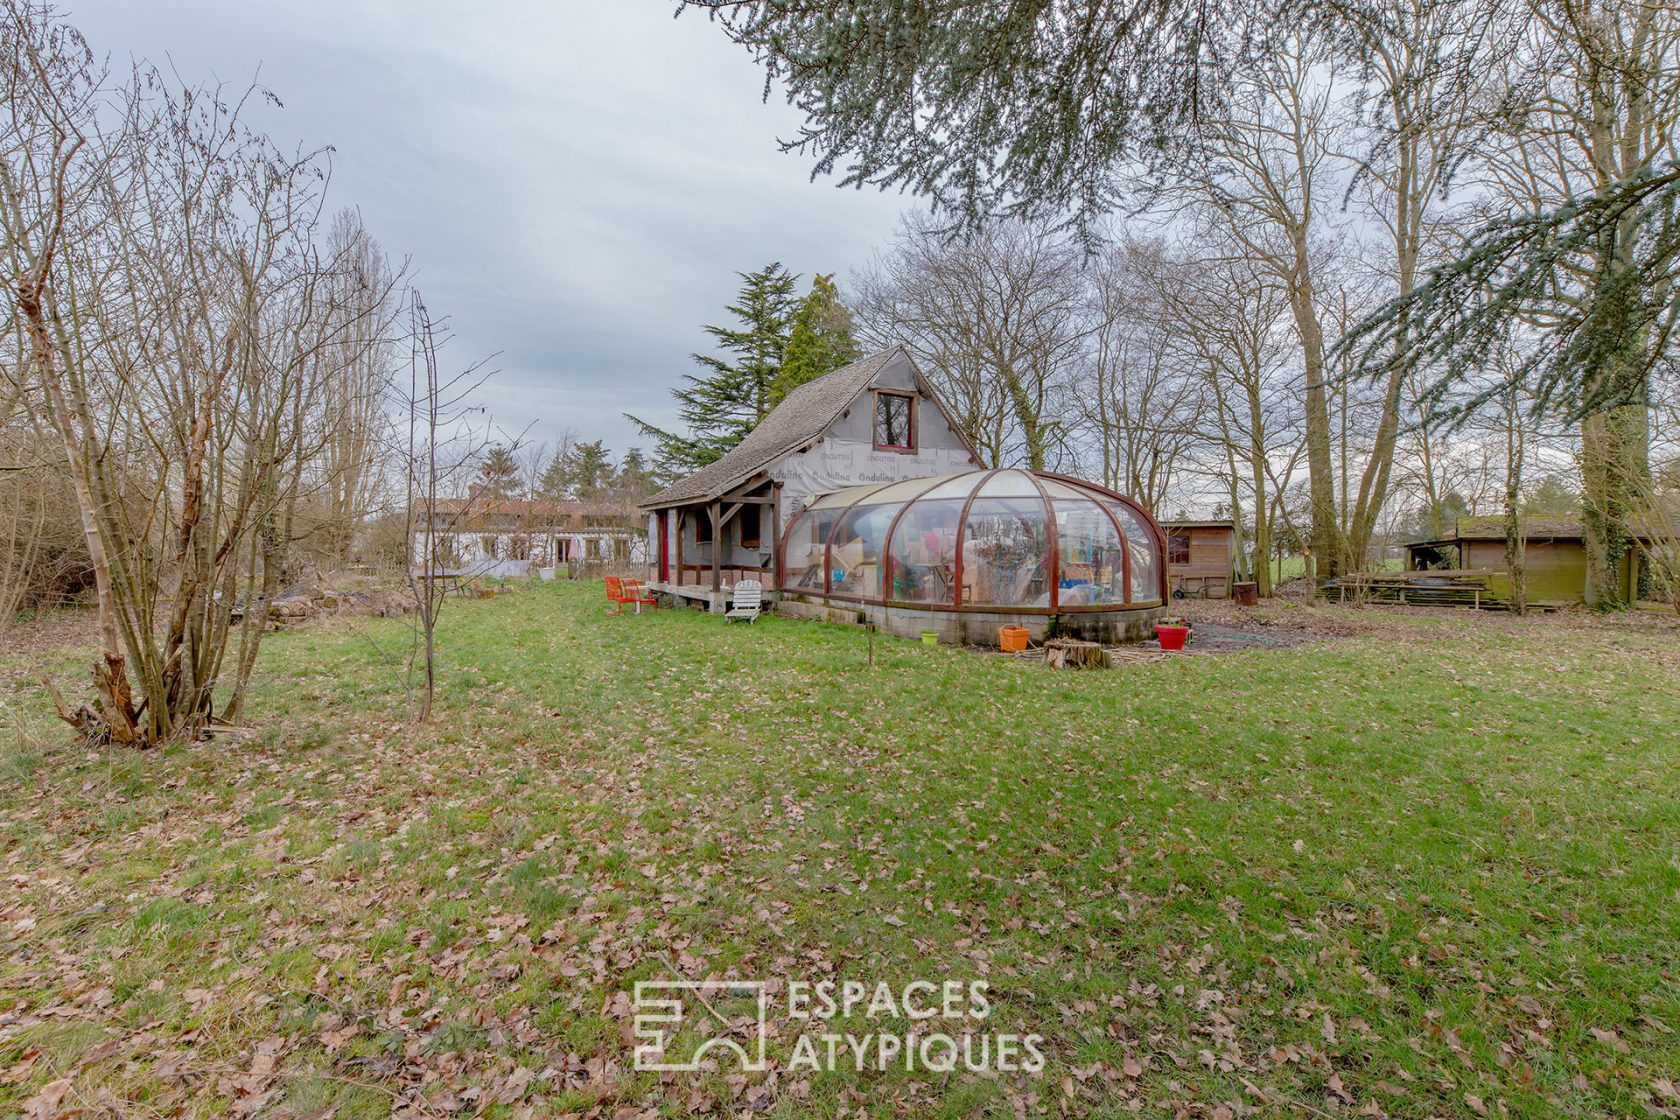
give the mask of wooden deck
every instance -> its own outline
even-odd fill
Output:
[[[686,601],[705,605],[709,613],[720,615],[726,613],[733,596],[733,584],[725,586],[714,592],[708,584],[675,584],[667,582],[649,581],[646,586],[654,593],[668,595],[681,602]],[[764,589],[764,601],[767,609],[775,599],[776,591],[767,585]]]

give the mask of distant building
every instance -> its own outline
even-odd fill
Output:
[[[496,564],[525,563],[538,567],[585,563],[624,565],[647,563],[647,543],[640,518],[633,508],[603,503],[508,500],[446,499],[416,510],[412,557],[417,566],[424,562],[425,528],[432,524],[438,565],[447,570],[484,568]]]
[[[1580,602],[1586,598],[1588,564],[1581,523],[1578,519],[1563,517],[1524,517],[1519,520],[1524,542],[1523,562],[1527,597],[1530,602]],[[1503,589],[1489,585],[1496,594],[1509,595],[1509,573],[1505,561],[1505,528],[1503,516],[1459,518],[1452,530],[1441,538],[1406,544],[1408,570],[1488,570],[1504,577]],[[1632,601],[1637,595],[1640,548],[1629,547],[1624,554],[1621,582],[1623,600]]]
[[[1167,538],[1167,567],[1169,583],[1175,598],[1229,598],[1234,579],[1236,563],[1234,522],[1228,519],[1166,521],[1161,524]]]

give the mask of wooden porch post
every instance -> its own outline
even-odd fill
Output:
[[[682,507],[678,506],[675,510],[675,562],[676,568],[675,585],[679,587],[683,584],[682,556],[683,512]]]
[[[721,533],[720,502],[715,501],[707,508],[712,531],[711,568],[711,589],[715,592],[721,589],[721,572],[720,568],[721,550]]]
[[[773,587],[779,588],[779,550],[781,529],[779,511],[780,486],[776,485],[771,487],[770,522],[771,531],[770,542],[770,582]]]

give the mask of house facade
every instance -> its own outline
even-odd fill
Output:
[[[686,587],[715,592],[742,579],[755,579],[774,590],[783,528],[816,496],[855,486],[956,473],[979,467],[978,456],[958,429],[928,381],[901,347],[892,347],[831,372],[794,390],[743,441],[715,462],[682,479],[643,502],[656,584],[675,593]]]
[[[1112,642],[1145,637],[1166,608],[1165,536],[1148,511],[1130,498],[1076,478],[1023,469],[985,469],[922,373],[897,346],[841,368],[795,390],[732,451],[644,502],[655,571],[652,589],[722,611],[735,584],[750,578],[775,594],[778,612],[840,622],[868,621],[888,633],[976,645],[1000,644],[1006,627],[1040,639],[1055,634]]]
[[[415,509],[411,553],[414,566],[425,566],[428,536],[433,546],[436,567],[445,571],[486,571],[522,565],[541,568],[583,563],[630,566],[647,562],[647,543],[638,513],[624,506],[600,503],[517,500],[442,499]]]

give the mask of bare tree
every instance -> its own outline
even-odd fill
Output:
[[[411,357],[403,452],[408,540],[412,542],[409,563],[409,587],[416,609],[415,646],[409,661],[411,677],[417,666],[421,683],[416,719],[429,722],[435,697],[438,620],[446,604],[451,581],[463,575],[455,570],[451,546],[455,534],[470,523],[479,495],[470,483],[481,456],[491,444],[487,432],[474,428],[469,419],[484,412],[473,397],[489,376],[482,361],[451,375],[440,370],[439,348],[448,339],[417,291],[411,291],[409,300]]]
[[[1269,270],[1252,262],[1225,238],[1204,238],[1189,243],[1187,252],[1162,261],[1153,281],[1171,321],[1176,346],[1194,364],[1203,402],[1195,421],[1200,461],[1222,490],[1235,527],[1240,572],[1255,579],[1260,594],[1269,596],[1274,588],[1269,565],[1283,488],[1275,483],[1278,463],[1287,471],[1301,454],[1300,389],[1292,359],[1297,351],[1289,334],[1289,306],[1286,291]]]
[[[1332,80],[1325,72],[1331,61],[1322,45],[1297,36],[1255,65],[1234,96],[1227,117],[1210,126],[1212,159],[1186,173],[1199,201],[1196,212],[1202,222],[1233,241],[1250,260],[1267,269],[1286,295],[1300,352],[1314,557],[1325,565],[1321,575],[1333,574],[1346,566],[1346,543],[1338,512],[1323,308],[1324,285],[1318,271],[1325,258],[1325,241],[1332,236],[1324,212],[1331,205],[1337,161]]]
[[[1089,268],[1087,313],[1093,323],[1071,395],[1075,422],[1087,435],[1079,442],[1095,445],[1095,457],[1103,484],[1122,490],[1156,511],[1164,511],[1180,465],[1196,440],[1195,417],[1201,406],[1201,380],[1186,365],[1170,331],[1171,308],[1161,298],[1160,279],[1171,266],[1162,264],[1166,248],[1160,243],[1122,239]]]
[[[1445,207],[1454,172],[1466,157],[1478,119],[1476,100],[1484,85],[1487,59],[1496,51],[1494,26],[1504,26],[1495,7],[1477,0],[1402,0],[1381,8],[1349,8],[1340,45],[1358,68],[1363,84],[1358,101],[1362,151],[1352,158],[1359,168],[1358,186],[1364,213],[1375,219],[1387,233],[1389,259],[1377,268],[1394,296],[1403,297],[1414,291],[1430,245],[1446,250],[1437,228],[1454,220]],[[1398,352],[1386,371],[1375,406],[1376,424],[1352,506],[1343,501],[1348,556],[1357,565],[1367,556],[1379,514],[1388,499],[1394,459],[1402,418],[1406,370]]]
[[[902,342],[912,350],[953,412],[958,425],[992,466],[1017,461],[1040,470],[1067,447],[1071,434],[1061,419],[1063,399],[1087,332],[1080,248],[1050,227],[1001,222],[988,225],[956,241],[925,216],[906,218],[891,251],[858,277],[855,315],[860,336],[878,345]]]
[[[399,309],[395,291],[400,278],[353,210],[337,213],[327,237],[329,313],[337,318],[330,347],[322,356],[325,369],[318,413],[321,453],[310,480],[320,493],[321,539],[318,547],[328,563],[338,566],[349,561],[356,531],[375,504],[386,474],[380,461],[382,450],[392,444],[387,430],[394,391],[394,328]]]
[[[346,331],[360,316],[336,314],[330,264],[315,246],[327,170],[321,153],[284,153],[243,121],[253,89],[233,98],[221,87],[194,87],[141,64],[123,81],[111,82],[76,33],[39,5],[9,0],[3,59],[7,110],[0,122],[0,186],[8,244],[7,277],[24,331],[29,383],[53,432],[74,491],[93,575],[101,649],[94,671],[95,707],[59,712],[87,736],[140,745],[196,735],[239,714],[274,593],[284,584],[305,472],[321,457],[320,399]]]

